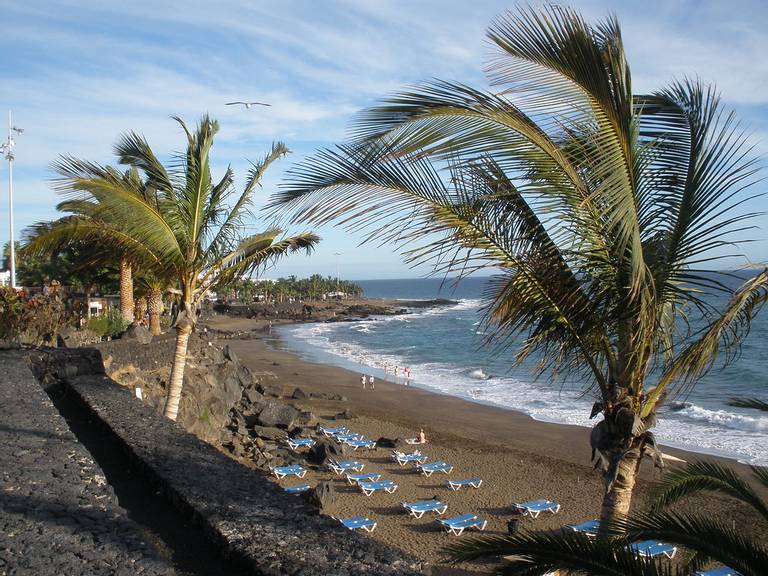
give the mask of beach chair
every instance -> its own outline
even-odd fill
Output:
[[[438,519],[437,522],[449,533],[459,536],[468,528],[474,528],[483,531],[487,524],[487,520],[482,519],[473,514],[467,514],[447,519]]]
[[[559,504],[543,499],[521,503],[516,503],[512,504],[513,507],[523,512],[523,515],[529,515],[533,518],[537,518],[541,512],[548,511],[554,514],[558,513],[561,507]]]
[[[412,453],[393,452],[392,458],[401,466],[404,466],[408,463],[413,463],[422,464],[429,458],[417,451]]]
[[[376,441],[371,439],[360,438],[347,441],[346,444],[351,447],[355,451],[359,448],[363,447],[369,449],[374,449],[376,446]]]
[[[351,470],[356,472],[360,472],[364,469],[364,464],[356,460],[337,461],[333,460],[329,460],[328,465],[337,475],[341,475]]]
[[[413,516],[416,518],[420,518],[427,512],[434,512],[440,516],[446,512],[448,505],[436,500],[421,500],[423,501],[407,502],[401,502],[402,506]]]
[[[596,537],[598,532],[600,523],[598,519],[594,519],[577,524],[568,524],[563,527],[573,530],[575,532],[581,533],[589,537]]]
[[[336,440],[342,443],[346,443],[351,440],[354,440],[362,438],[361,434],[349,432],[349,433],[338,434],[335,436]]]
[[[418,465],[418,468],[422,474],[428,477],[433,473],[438,472],[442,472],[448,474],[453,470],[453,466],[443,461],[436,461]]]
[[[342,426],[341,427],[329,428],[320,427],[320,431],[327,437],[330,437],[348,432],[348,428]]]
[[[720,567],[704,571],[697,571],[695,576],[741,576],[741,574],[730,568],[725,566]]]
[[[365,495],[369,496],[375,492],[383,490],[388,493],[394,493],[399,486],[390,480],[383,480],[385,481],[367,482],[358,482],[358,486]]]
[[[366,517],[356,516],[345,519],[338,519],[344,527],[348,528],[349,530],[362,529],[368,532],[373,532],[378,523]]]
[[[381,473],[350,474],[346,473],[346,479],[351,486],[360,482],[373,482],[378,481],[381,477]]]
[[[303,478],[308,471],[299,465],[292,465],[290,466],[286,466],[270,468],[271,472],[279,479],[281,479],[287,476],[295,476],[299,478]]]
[[[454,491],[458,491],[464,486],[470,486],[476,489],[480,487],[482,483],[482,479],[478,477],[474,477],[474,478],[454,480],[448,480],[447,483],[448,487]]]
[[[291,449],[296,450],[301,447],[310,447],[315,444],[315,440],[311,438],[288,438],[287,441],[288,444]]]
[[[640,557],[653,558],[661,555],[665,555],[670,559],[674,558],[677,551],[675,546],[652,540],[647,540],[631,544],[627,547]]]
[[[284,489],[286,493],[293,494],[297,494],[308,491],[311,488],[309,484],[300,484],[295,486],[285,487]]]

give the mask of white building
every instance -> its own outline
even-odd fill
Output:
[[[5,270],[7,271],[0,271],[0,286],[9,286],[11,283],[11,274],[9,270]]]

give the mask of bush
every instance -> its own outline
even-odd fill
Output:
[[[6,341],[12,344],[19,344],[22,330],[24,310],[23,294],[10,287],[0,286],[0,340]]]
[[[56,334],[65,317],[65,311],[63,303],[55,296],[37,295],[29,299],[25,292],[8,287],[0,287],[0,339],[16,345],[23,342],[35,345],[54,343]]]
[[[129,324],[123,317],[120,311],[113,309],[104,315],[98,316],[93,316],[87,320],[87,328],[103,337],[107,337],[114,338],[123,333],[128,328]]]

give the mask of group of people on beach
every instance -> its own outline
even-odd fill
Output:
[[[368,375],[362,374],[360,379],[363,389],[366,389],[366,385],[371,390],[375,389],[375,379],[373,375]],[[403,381],[403,385],[408,386],[410,378],[410,369],[407,367],[402,368]],[[394,366],[393,374],[395,383],[398,383],[398,379],[400,372],[399,366]],[[389,366],[386,362],[383,367],[385,376],[385,380],[389,370]]]

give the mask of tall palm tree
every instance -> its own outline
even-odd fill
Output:
[[[365,231],[364,240],[399,244],[409,264],[429,263],[435,273],[465,275],[490,268],[498,272],[487,291],[486,319],[502,349],[520,335],[518,363],[535,354],[539,372],[584,377],[597,400],[592,413],[604,415],[591,432],[592,447],[604,474],[603,520],[628,513],[639,463],[645,454],[663,464],[651,430],[666,393],[691,386],[710,368],[719,349],[731,361],[768,289],[768,272],[763,272],[736,291],[733,278],[705,270],[731,251],[750,214],[740,210],[759,168],[733,114],[723,112],[715,89],[693,80],[675,82],[654,94],[634,95],[618,22],[612,16],[592,26],[572,9],[553,5],[538,9],[523,7],[497,18],[487,35],[499,50],[486,66],[495,89],[487,92],[454,82],[434,81],[391,97],[357,117],[351,143],[318,153],[291,171],[291,182],[271,201],[272,210],[297,222],[343,224],[353,231]],[[733,296],[727,307],[718,311],[707,298],[714,293]]]
[[[75,199],[84,194],[93,207],[92,221],[111,223],[114,232],[106,237],[96,236],[140,262],[152,273],[173,279],[179,292],[181,306],[175,322],[176,345],[164,412],[167,417],[176,420],[181,396],[188,340],[197,320],[197,308],[208,290],[270,263],[291,252],[311,250],[320,239],[311,232],[283,238],[281,229],[271,228],[261,233],[242,237],[245,218],[249,216],[253,195],[266,169],[289,150],[281,143],[276,143],[262,161],[253,164],[242,192],[235,192],[233,171],[229,167],[220,180],[213,182],[210,166],[210,152],[219,123],[205,115],[194,132],[179,118],[175,118],[186,134],[185,152],[177,154],[167,168],[158,159],[144,138],[132,131],[123,135],[114,148],[120,163],[129,166],[142,177],[146,193],[136,193],[135,187],[127,185],[115,170],[69,157],[60,159],[58,170],[64,177],[63,190]],[[88,227],[90,223],[76,222]]]
[[[508,558],[499,570],[500,574],[527,576],[542,575],[552,570],[559,570],[565,574],[653,576],[659,574],[693,574],[709,565],[726,565],[743,576],[756,576],[768,574],[768,548],[765,544],[740,532],[730,525],[729,519],[670,511],[666,509],[684,497],[705,492],[715,492],[737,500],[751,509],[764,530],[768,530],[768,504],[749,482],[724,465],[702,461],[668,472],[652,493],[650,510],[615,522],[606,531],[615,538],[593,539],[571,531],[557,532],[527,532],[517,535],[468,539],[445,548],[452,561],[465,561],[486,557]],[[640,559],[626,548],[629,543],[642,540],[658,540],[685,547],[688,552],[684,568],[675,571],[669,566]],[[768,468],[752,467],[754,485],[768,488]]]

